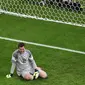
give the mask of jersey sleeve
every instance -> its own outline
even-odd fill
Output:
[[[11,61],[13,62],[11,63],[16,63],[17,57],[17,52],[13,52]]]
[[[15,62],[14,64],[13,62],[10,70],[10,73],[13,74],[16,66]]]
[[[10,68],[10,73],[13,74],[16,66],[16,62],[17,56],[17,52],[13,52],[11,62],[12,60],[11,70]]]
[[[29,50],[29,59],[34,69],[36,69],[37,66],[35,61],[31,52]]]

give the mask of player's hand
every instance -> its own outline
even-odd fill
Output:
[[[33,76],[34,80],[38,78],[39,76],[39,72],[37,71],[35,72],[34,72]]]
[[[12,76],[12,74],[8,74],[7,73],[6,78],[11,78]]]

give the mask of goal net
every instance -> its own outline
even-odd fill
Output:
[[[0,12],[7,14],[18,16],[22,17],[40,19],[42,20],[56,22],[61,23],[74,25],[81,26],[85,27],[85,0],[0,0]]]

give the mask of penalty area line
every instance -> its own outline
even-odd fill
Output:
[[[5,37],[0,36],[0,39],[9,41],[18,42],[22,42],[28,44],[39,46],[48,48],[61,50],[71,52],[81,54],[85,54],[85,52],[76,50],[65,48],[54,46],[42,44],[38,43],[30,42],[27,41],[14,39]]]

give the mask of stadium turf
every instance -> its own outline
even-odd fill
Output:
[[[58,50],[42,47],[31,45],[26,45],[26,48],[30,50],[33,53],[35,61],[37,62],[38,66],[41,66],[48,74],[48,79],[40,79],[33,81],[26,81],[18,77],[17,78],[16,71],[14,77],[10,79],[6,79],[5,76],[5,75],[9,73],[10,68],[11,64],[11,56],[12,52],[16,49],[17,45],[17,43],[15,42],[0,40],[0,84],[3,85],[85,85],[85,55],[81,54],[74,53]],[[85,28],[68,25],[61,24],[50,22],[41,21],[32,19],[28,19],[17,17],[6,15],[2,14],[1,16],[0,14],[0,36],[12,38],[22,40],[39,43],[56,46],[73,49],[76,50],[85,51]]]

